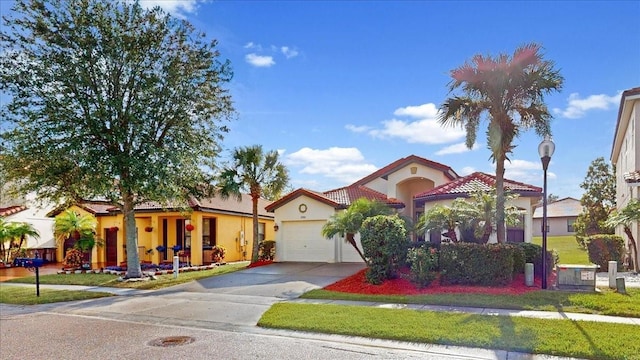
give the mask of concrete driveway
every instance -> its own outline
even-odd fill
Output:
[[[308,291],[326,286],[357,272],[365,267],[365,263],[313,263],[285,262],[252,268],[171,287],[166,291],[171,292],[178,291],[182,292],[211,293],[235,295],[258,296],[286,299],[296,298]]]

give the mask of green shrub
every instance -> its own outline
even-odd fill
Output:
[[[259,252],[258,259],[261,261],[273,261],[275,254],[275,241],[271,240],[265,240],[259,243]]]
[[[222,263],[226,255],[226,248],[220,245],[216,245],[212,247],[212,262],[217,263]]]
[[[66,268],[81,268],[83,261],[84,257],[84,253],[80,250],[76,248],[72,248],[67,250],[64,260],[63,265]]]
[[[409,250],[407,256],[407,260],[410,265],[410,269],[409,280],[419,288],[427,287],[436,278],[438,267],[438,253],[436,249],[425,246],[424,247],[414,248]]]
[[[542,246],[536,244],[530,243],[518,243],[517,246],[521,248],[524,254],[524,263],[534,263],[534,272],[535,276],[540,277],[542,276]],[[553,251],[547,250],[547,275],[550,275],[558,261],[558,255]],[[522,272],[524,272],[524,268],[523,266]]]
[[[500,285],[506,285],[512,282],[513,278],[514,264],[514,253],[517,251],[513,245],[503,244],[487,244],[455,243],[443,245],[440,252],[441,284],[485,285],[483,286]]]
[[[360,230],[363,251],[367,262],[368,268],[366,274],[367,281],[372,284],[381,284],[384,280],[396,277],[397,271],[399,267],[405,264],[406,258],[408,240],[406,236],[406,232],[403,221],[397,216],[379,215],[365,219]]]
[[[624,242],[623,238],[617,235],[599,234],[588,236],[587,243],[587,247],[589,259],[592,263],[600,266],[600,271],[608,271],[608,261],[617,261],[618,272],[623,270]]]

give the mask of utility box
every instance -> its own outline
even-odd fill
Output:
[[[599,266],[595,265],[574,265],[560,264],[556,266],[558,270],[557,275],[557,289],[562,290],[583,291],[596,292],[596,273]]]

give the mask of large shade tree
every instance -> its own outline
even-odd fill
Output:
[[[486,134],[488,147],[491,153],[490,158],[496,163],[497,215],[496,223],[498,243],[506,242],[504,180],[505,164],[514,148],[514,140],[525,130],[533,128],[538,135],[543,136],[551,133],[550,124],[551,116],[544,102],[544,95],[562,89],[563,79],[553,62],[544,59],[539,44],[527,44],[515,50],[512,56],[501,54],[496,57],[477,55],[463,65],[451,71],[450,95],[460,88],[463,94],[450,96],[441,106],[440,123],[446,126],[463,127],[466,131],[466,146],[471,149],[475,144],[478,130],[482,119],[486,118],[488,122]]]
[[[258,205],[259,199],[266,194],[273,196],[281,193],[287,186],[289,182],[288,169],[279,161],[279,153],[275,150],[265,152],[261,145],[254,145],[234,149],[230,163],[223,168],[219,175],[218,184],[218,194],[224,199],[233,197],[240,201],[243,193],[248,193],[252,199],[252,218],[253,242],[251,263],[258,261],[259,251],[259,234]]]
[[[234,116],[231,98],[224,84],[230,81],[232,74],[228,61],[221,61],[216,42],[197,31],[186,21],[172,17],[157,7],[151,10],[143,9],[138,3],[124,0],[16,0],[11,15],[4,18],[1,34],[3,51],[0,55],[0,91],[7,94],[1,117],[9,124],[0,131],[0,144],[4,149],[0,162],[4,175],[23,193],[35,191],[39,197],[59,202],[98,198],[106,199],[123,212],[127,254],[127,278],[141,277],[134,212],[134,205],[146,201],[185,203],[188,195],[205,196],[211,182],[222,136],[228,129],[223,123]]]

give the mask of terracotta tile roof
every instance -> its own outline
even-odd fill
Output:
[[[582,206],[579,200],[574,198],[568,197],[547,204],[547,217],[553,218],[568,217],[577,217],[583,210]],[[543,214],[543,210],[542,206],[537,206],[534,211],[533,218],[542,218]]]
[[[300,188],[286,195],[274,202],[267,206],[266,207],[266,211],[271,212],[280,207],[290,201],[298,197],[302,196],[306,196],[331,206],[335,208],[339,208],[340,204],[334,200],[325,196],[324,194],[307,189]]]
[[[455,180],[451,182],[434,188],[430,190],[414,196],[414,199],[424,202],[442,199],[450,199],[467,196],[467,194],[478,188],[487,191],[491,190],[495,185],[495,176],[480,172],[476,172],[466,176]],[[542,188],[515,181],[504,179],[504,188],[509,190],[522,196],[542,196]]]
[[[19,205],[17,206],[13,206],[2,208],[0,208],[0,217],[4,217],[18,213],[27,209],[27,208],[28,207]]]
[[[397,199],[393,198],[388,198],[385,194],[361,185],[353,185],[324,192],[324,195],[346,208],[359,198],[366,198],[370,200],[383,202],[392,207],[397,208],[401,208],[405,207],[405,204]]]
[[[416,163],[442,171],[449,179],[453,180],[459,177],[452,168],[446,165],[439,163],[414,155],[410,155],[410,156],[400,159],[353,183],[352,185],[364,185],[378,178],[385,178],[390,174],[405,166],[412,163]]]

